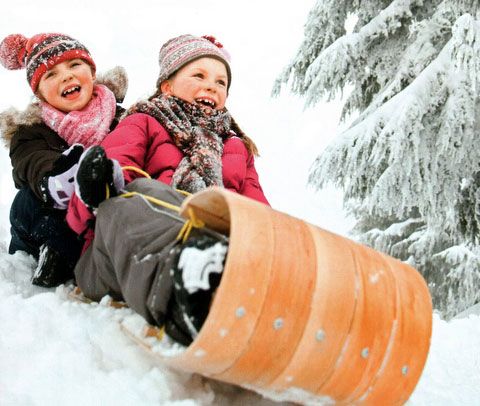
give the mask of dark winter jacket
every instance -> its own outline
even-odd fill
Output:
[[[41,199],[42,197],[39,186],[41,181],[47,173],[51,171],[54,163],[65,149],[69,147],[61,137],[42,122],[31,125],[20,125],[15,132],[11,140],[10,147],[10,156],[12,167],[12,174],[15,185],[18,189],[28,185],[36,195]]]
[[[41,200],[42,196],[39,187],[40,182],[45,175],[52,170],[54,163],[69,146],[58,134],[43,123],[41,116],[41,108],[37,101],[28,106],[26,110],[22,112],[12,108],[0,114],[0,130],[7,146],[9,146],[13,180],[17,189],[28,185]],[[97,83],[103,83],[113,91],[119,102],[125,95],[127,81],[124,70],[120,68],[116,68],[106,73]],[[112,122],[111,130],[118,124],[118,119],[123,112],[123,108],[117,106],[116,119]]]

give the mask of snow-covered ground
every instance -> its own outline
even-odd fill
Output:
[[[346,236],[352,223],[342,210],[340,193],[332,188],[316,194],[305,186],[308,169],[314,158],[336,134],[340,108],[339,103],[322,104],[303,112],[303,102],[285,93],[277,99],[269,98],[273,81],[295,51],[301,39],[303,23],[314,0],[295,2],[268,0],[254,2],[207,0],[139,0],[135,2],[97,1],[58,2],[17,0],[14,7],[5,7],[0,15],[0,38],[12,33],[21,33],[28,36],[41,32],[65,32],[84,42],[92,53],[100,73],[116,65],[123,65],[129,74],[130,84],[125,106],[152,92],[158,71],[157,58],[159,47],[167,39],[180,33],[214,34],[232,54],[233,78],[228,107],[243,128],[258,144],[261,154],[257,166],[265,192],[274,207]],[[250,392],[172,371],[159,366],[121,332],[118,323],[130,310],[117,310],[102,304],[89,305],[68,300],[66,288],[46,289],[31,286],[29,280],[34,264],[32,259],[19,253],[11,257],[6,252],[9,236],[8,210],[14,194],[7,149],[0,148],[0,347],[0,405],[140,405],[269,404],[273,402]],[[408,404],[414,405],[477,405],[480,398],[480,319],[476,314],[446,323],[435,315],[431,349],[424,373]],[[12,105],[22,108],[28,103],[30,95],[24,71],[13,72],[2,69],[0,73],[0,111]]]

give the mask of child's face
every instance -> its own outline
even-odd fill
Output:
[[[183,67],[170,78],[161,83],[161,90],[163,94],[172,95],[191,103],[201,104],[218,109],[223,109],[226,101],[228,80],[227,71],[225,65],[217,59],[204,57],[193,61]]]
[[[39,82],[38,91],[40,98],[59,110],[67,113],[71,111],[80,110],[85,107],[92,98],[95,76],[90,65],[81,59],[72,59],[60,63],[54,66],[43,74]]]

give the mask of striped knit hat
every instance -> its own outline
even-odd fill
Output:
[[[157,83],[157,87],[186,64],[202,57],[212,57],[221,61],[226,67],[228,79],[228,89],[231,83],[230,56],[221,43],[217,41],[214,37],[210,36],[197,37],[189,34],[185,34],[171,39],[164,44],[160,50],[159,57],[160,73]]]
[[[0,44],[0,63],[6,68],[12,70],[26,68],[27,74],[27,79],[34,93],[36,91],[40,80],[43,74],[57,64],[69,60],[79,58],[85,60],[95,70],[95,64],[87,48],[78,41],[64,34],[52,33],[42,33],[34,36],[29,39],[20,34],[13,34],[6,37]]]

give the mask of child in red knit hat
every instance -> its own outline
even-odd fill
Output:
[[[77,178],[77,195],[96,212],[95,238],[80,259],[75,271],[77,283],[87,297],[96,300],[107,294],[118,300],[123,300],[149,322],[160,326],[164,325],[169,336],[184,344],[188,344],[196,336],[208,312],[212,293],[219,282],[227,247],[226,237],[217,235],[204,229],[195,231],[185,243],[180,243],[176,238],[185,221],[175,211],[151,204],[145,195],[179,206],[186,196],[177,189],[191,193],[198,192],[210,186],[219,186],[263,203],[268,204],[260,184],[254,163],[255,145],[240,129],[225,106],[231,82],[230,58],[221,44],[212,37],[183,35],[167,41],[160,50],[160,73],[155,94],[147,100],[135,104],[116,128],[101,144],[86,151],[80,163]],[[116,195],[112,159],[118,160],[122,167],[127,189],[139,194],[126,198],[121,196],[106,200],[108,193]],[[74,197],[78,204],[72,204],[67,217],[69,224],[80,234],[86,226],[81,203]],[[191,248],[198,256],[193,269],[184,264],[182,258]],[[153,179],[143,178],[145,174]]]
[[[0,63],[9,70],[25,69],[29,85],[37,99],[23,113],[12,109],[1,114],[0,121],[3,136],[9,146],[15,186],[20,189],[13,202],[10,215],[12,237],[8,252],[25,251],[40,260],[32,278],[34,284],[47,287],[55,286],[73,277],[73,269],[80,253],[82,243],[65,223],[66,208],[74,191],[74,179],[78,165],[78,160],[85,147],[100,143],[116,124],[118,116],[123,110],[117,104],[117,96],[106,86],[96,82],[96,66],[87,48],[77,40],[64,34],[42,33],[29,38],[19,34],[8,35],[0,44]],[[120,98],[124,98],[126,79],[122,70],[118,68],[114,73],[117,77],[117,92]]]

